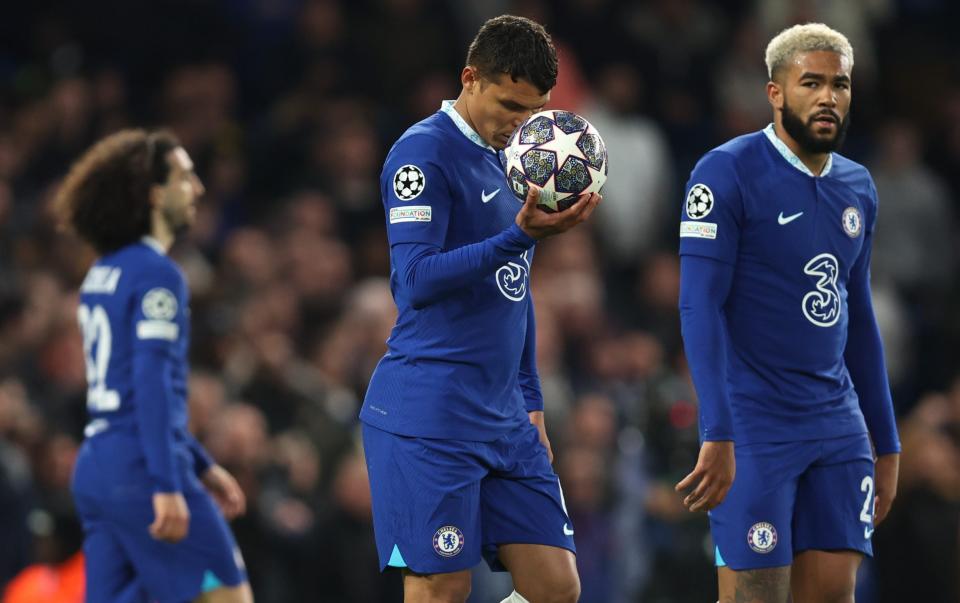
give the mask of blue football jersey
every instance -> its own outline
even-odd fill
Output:
[[[381,176],[381,190],[391,251],[391,287],[399,315],[388,342],[388,351],[373,373],[360,416],[363,421],[387,432],[419,437],[456,438],[479,441],[490,440],[528,420],[518,373],[527,334],[528,312],[532,311],[528,288],[533,246],[430,304],[416,304],[400,281],[396,263],[396,245],[414,243],[432,246],[444,252],[489,239],[511,227],[522,204],[510,191],[497,152],[481,140],[447,101],[441,110],[408,129],[388,153]]]
[[[688,183],[680,228],[680,254],[709,257],[735,266],[733,282],[723,310],[727,347],[727,379],[736,443],[789,441],[835,437],[868,432],[844,358],[848,334],[847,287],[851,274],[865,274],[864,263],[869,263],[869,248],[864,238],[875,226],[878,196],[866,168],[833,152],[820,176],[814,176],[776,135],[771,124],[766,130],[737,138],[707,153],[695,167]]]
[[[130,438],[114,438],[125,466],[146,468],[156,491],[178,491],[182,488],[185,470],[193,468],[187,426],[187,359],[189,326],[187,285],[179,269],[154,240],[146,238],[100,258],[90,269],[81,287],[78,314],[85,355],[88,387],[87,406],[90,419],[86,431],[88,438],[104,433],[126,433]]]

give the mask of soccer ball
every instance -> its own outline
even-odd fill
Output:
[[[538,207],[549,212],[562,211],[574,203],[579,195],[599,192],[606,180],[608,167],[606,148],[599,133],[586,119],[572,112],[559,110],[548,110],[533,115],[514,132],[504,152],[503,159],[505,173],[513,192],[520,200],[524,200],[531,184],[542,189]]]

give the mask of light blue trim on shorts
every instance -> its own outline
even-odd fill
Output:
[[[392,551],[391,556],[389,560],[387,565],[393,567],[398,567],[403,568],[408,566],[399,550],[398,546],[395,544]]]
[[[715,563],[716,567],[724,567],[727,565],[723,559],[719,550],[719,547],[715,547]]]
[[[207,570],[204,575],[201,589],[203,594],[226,586],[211,570]]]

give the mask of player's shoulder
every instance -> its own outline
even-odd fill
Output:
[[[828,177],[845,184],[859,194],[874,197],[875,186],[871,175],[868,169],[861,164],[838,153],[832,153],[832,159],[833,163]]]
[[[409,127],[398,139],[391,148],[387,156],[387,164],[399,159],[406,161],[420,159],[431,161],[435,160],[443,156],[443,150],[451,135],[449,124],[449,118],[440,111],[433,114]]]
[[[123,279],[129,286],[140,286],[154,284],[158,286],[174,287],[179,288],[183,286],[185,279],[178,265],[164,251],[155,241],[146,238],[135,243],[128,245],[101,259],[99,263],[104,264],[115,265],[121,268],[127,277]]]
[[[763,157],[764,132],[760,131],[738,136],[710,150],[702,156],[693,171],[733,171],[738,172],[751,167]]]

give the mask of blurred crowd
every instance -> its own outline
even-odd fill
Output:
[[[904,445],[900,497],[875,538],[877,558],[863,567],[859,601],[960,601],[960,364],[955,353],[960,337],[957,228],[960,205],[960,49],[954,31],[960,11],[951,0],[488,0],[163,0],[152,2],[92,1],[5,4],[0,25],[0,281],[0,590],[32,563],[69,571],[81,542],[68,488],[84,422],[85,372],[76,320],[76,289],[94,255],[56,229],[49,212],[51,197],[71,161],[99,137],[124,127],[170,127],[188,148],[207,187],[195,227],[172,250],[192,286],[191,428],[219,462],[237,476],[250,501],[248,514],[233,523],[259,603],[401,601],[399,576],[378,574],[365,466],[358,445],[357,414],[370,373],[383,352],[396,314],[388,284],[389,260],[378,182],[383,157],[402,130],[456,96],[467,43],[485,19],[508,11],[544,22],[560,50],[561,75],[550,105],[581,112],[601,131],[611,158],[603,205],[590,224],[540,244],[531,278],[547,424],[576,532],[584,602],[708,602],[716,591],[706,516],[686,513],[672,487],[693,466],[697,455],[697,404],[679,339],[677,225],[684,182],[699,155],[730,137],[761,128],[772,119],[765,95],[764,46],[773,34],[795,22],[822,21],[846,33],[856,49],[852,125],[844,153],[871,168],[882,201],[873,257],[874,292]],[[472,601],[496,601],[510,591],[509,583],[479,568]]]

